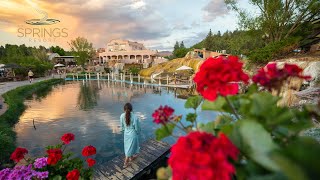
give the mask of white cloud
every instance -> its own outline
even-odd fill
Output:
[[[226,5],[224,1],[225,0],[210,0],[206,6],[202,8],[204,14],[203,15],[203,19],[205,22],[209,22],[213,21],[218,17],[224,16],[225,15],[229,13],[229,10],[228,10]]]
[[[142,0],[133,0],[132,4],[129,5],[131,9],[136,10],[144,10],[146,7],[146,3]]]

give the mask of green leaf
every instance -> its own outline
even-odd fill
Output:
[[[160,140],[171,135],[172,135],[173,129],[175,128],[175,124],[168,124],[164,125],[156,130],[155,133],[157,141],[158,140]]]
[[[223,126],[228,125],[233,122],[233,120],[230,116],[226,115],[223,115],[219,116],[215,119],[214,124],[216,129],[221,129]]]
[[[311,138],[307,137],[298,137],[294,142],[290,143],[284,148],[275,150],[271,155],[271,157],[278,165],[283,173],[290,179],[296,180],[313,179],[319,179],[320,175],[320,153],[319,155],[320,149],[320,144],[315,140]]]
[[[203,99],[202,96],[191,96],[193,97],[189,97],[185,103],[185,108],[192,108],[196,110],[201,103]]]
[[[258,85],[257,84],[253,84],[249,86],[246,94],[252,94],[258,92]]]
[[[242,120],[237,123],[237,128],[239,128],[239,133],[241,137],[241,140],[243,144],[242,149],[242,151],[246,153],[246,155],[250,157],[257,162],[257,163],[270,170],[276,171],[280,169],[279,168],[275,162],[270,159],[269,154],[269,153],[278,148],[276,144],[273,141],[269,133],[264,129],[262,125],[255,121],[249,120]]]
[[[58,175],[57,175],[53,177],[52,180],[62,180],[62,176]]]
[[[196,121],[197,115],[196,113],[188,113],[186,117],[186,120],[192,123],[194,123]]]
[[[226,109],[224,108],[223,108],[226,104],[227,103],[225,99],[223,97],[219,96],[216,100],[212,102],[212,101],[205,100],[203,104],[202,105],[202,110],[210,110],[219,111],[223,111]]]
[[[203,131],[214,134],[216,133],[215,127],[215,123],[214,122],[210,122],[206,124],[200,123],[198,127],[201,131]]]

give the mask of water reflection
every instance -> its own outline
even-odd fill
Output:
[[[99,93],[98,95],[99,89],[99,87],[97,83],[91,83],[91,81],[87,82],[86,82],[80,85],[80,90],[78,98],[78,103],[80,111],[81,110],[89,110],[95,107],[97,104],[99,97]]]
[[[119,118],[123,110],[123,104],[129,101],[133,104],[133,111],[141,120],[142,135],[141,135],[142,141],[154,137],[154,131],[159,127],[152,122],[151,113],[161,105],[168,105],[174,107],[175,114],[184,115],[193,111],[184,109],[185,100],[176,97],[190,94],[187,90],[174,89],[116,82],[98,81],[80,82],[70,82],[60,86],[52,88],[53,90],[39,101],[35,99],[30,99],[25,102],[28,107],[21,117],[15,128],[17,135],[17,145],[28,148],[30,156],[38,157],[45,154],[44,146],[52,145],[60,142],[60,137],[65,133],[70,132],[74,133],[76,137],[76,141],[72,142],[68,148],[76,153],[77,156],[81,157],[81,149],[85,146],[91,144],[97,148],[97,155],[98,163],[106,162],[116,155],[123,153],[123,137],[120,131],[120,123]],[[211,112],[200,112],[198,116],[202,119],[212,120],[216,116]],[[35,119],[36,130],[33,128],[32,119]]]

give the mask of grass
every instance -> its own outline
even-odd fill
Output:
[[[16,134],[12,129],[14,125],[18,122],[20,116],[26,108],[24,104],[24,100],[29,97],[35,94],[42,97],[45,92],[49,92],[52,88],[52,86],[61,83],[65,81],[61,79],[50,79],[52,80],[47,80],[35,83],[30,85],[22,86],[3,94],[3,97],[8,107],[7,111],[2,115],[0,117],[0,164],[2,167],[4,163],[9,163],[10,154],[14,151],[15,147]]]

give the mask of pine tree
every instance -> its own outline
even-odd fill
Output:
[[[221,33],[222,32],[218,31],[217,36],[220,37],[221,37]]]
[[[213,46],[213,37],[211,29],[210,30],[207,36],[204,41],[204,48],[206,48],[208,50],[212,50]]]
[[[184,43],[185,42],[181,41],[180,46],[180,48],[185,48]]]
[[[174,46],[174,51],[176,51],[180,48],[179,43],[177,40]]]

